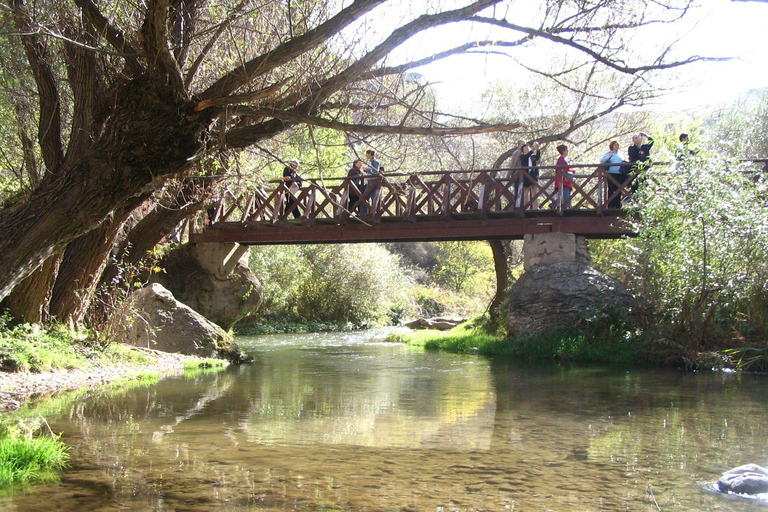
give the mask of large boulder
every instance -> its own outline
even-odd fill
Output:
[[[768,470],[756,464],[747,464],[735,468],[723,473],[718,482],[718,487],[721,492],[752,495],[759,494],[768,493]]]
[[[636,296],[621,282],[590,266],[583,261],[564,261],[556,263],[538,265],[527,270],[512,286],[509,294],[508,331],[511,336],[536,335],[545,335],[551,331],[578,330],[587,326],[589,318],[599,314],[610,313],[625,316],[629,321],[639,322],[647,312],[647,308],[643,300]]]
[[[112,319],[111,331],[115,340],[129,345],[162,351],[207,357],[220,357],[239,362],[244,359],[244,355],[227,332],[189,307],[175,299],[172,293],[156,282],[141,289],[131,295],[123,306]]]
[[[262,285],[247,265],[247,252],[237,253],[239,246],[232,244],[200,244],[191,246],[186,246],[171,253],[159,264],[165,271],[156,275],[155,280],[171,291],[176,298],[219,326],[228,331],[241,319],[256,312],[261,303],[263,292]]]

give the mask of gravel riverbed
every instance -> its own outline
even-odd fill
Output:
[[[8,411],[17,409],[26,401],[35,397],[123,380],[142,373],[157,373],[163,376],[181,373],[185,362],[200,360],[198,357],[143,349],[136,349],[145,351],[151,360],[147,363],[141,364],[121,363],[83,368],[36,373],[20,372],[0,372],[0,411]]]

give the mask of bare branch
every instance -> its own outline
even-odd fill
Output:
[[[228,28],[234,19],[232,16],[221,22],[214,33],[198,55],[188,71],[184,80],[185,87],[189,87],[204,59],[205,59],[221,36]],[[244,5],[246,0],[242,0],[234,9],[234,12],[239,12]]]
[[[112,26],[107,18],[103,16],[97,5],[91,0],[74,0],[76,5],[81,9],[86,18],[96,29],[124,58],[128,66],[133,72],[138,74],[143,70],[138,58],[139,53],[125,40],[123,33]]]
[[[270,109],[253,108],[251,112],[253,116],[269,117],[292,124],[304,124],[332,129],[339,131],[372,134],[426,135],[433,136],[460,135],[487,133],[515,130],[523,127],[522,123],[518,122],[503,124],[484,124],[468,127],[431,126],[427,127],[412,126],[372,125],[347,123],[294,112],[276,112]],[[228,141],[230,137],[239,139],[253,127],[247,127],[242,129],[231,130],[227,135]]]
[[[480,11],[499,2],[501,0],[479,0],[465,7],[432,15],[423,15],[409,23],[394,30],[386,40],[337,75],[317,84],[313,87],[315,96],[306,105],[312,106],[325,100],[346,85],[356,80],[376,63],[382,59],[394,49],[414,35],[427,29],[458,21],[465,20]]]
[[[277,83],[253,93],[229,96],[212,100],[204,100],[200,102],[195,106],[194,111],[201,111],[214,106],[219,107],[256,101],[268,96],[277,91],[287,83],[288,78]]]
[[[213,99],[228,95],[243,86],[249,83],[255,78],[268,72],[290,61],[299,55],[317,47],[344,28],[383,2],[385,0],[355,0],[350,6],[343,9],[335,16],[313,29],[278,46],[274,49],[247,62],[243,65],[228,72],[198,96],[202,99]]]
[[[40,115],[38,127],[38,139],[47,170],[52,173],[57,172],[60,168],[63,158],[61,131],[61,106],[56,80],[48,60],[45,48],[38,36],[33,35],[32,23],[29,17],[23,0],[13,0],[13,8],[17,29],[28,34],[20,36],[38,89],[40,108]]]
[[[500,46],[509,47],[519,46],[531,40],[532,36],[526,36],[514,42],[503,42],[488,40],[470,42],[425,58],[396,66],[392,66],[373,70],[361,76],[362,80],[378,77],[401,74],[406,71],[438,61],[454,55],[470,53],[480,53],[471,51],[478,49],[492,46],[496,47]]]
[[[693,56],[687,58],[681,61],[667,62],[657,61],[650,65],[638,66],[634,67],[620,64],[619,62],[604,56],[591,48],[572,39],[567,39],[554,34],[546,30],[527,27],[510,23],[504,20],[499,20],[491,18],[482,18],[476,17],[475,20],[480,21],[527,34],[532,37],[537,37],[568,46],[586,54],[594,60],[622,73],[629,74],[636,74],[644,71],[668,69],[678,67],[700,61],[726,61],[730,58],[720,58]]]

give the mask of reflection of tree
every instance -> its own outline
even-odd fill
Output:
[[[259,375],[261,395],[255,398],[248,417],[241,420],[241,427],[247,431],[250,439],[260,442],[348,444],[370,446],[421,446],[442,440],[453,431],[460,431],[470,439],[465,448],[484,446],[490,433],[488,421],[494,398],[488,387],[487,367],[480,365],[452,367],[451,362],[459,359],[451,355],[438,370],[418,369],[417,358],[411,358],[404,350],[390,361],[398,368],[383,370],[376,364],[360,364],[357,372],[344,369],[350,362],[341,354],[327,354],[323,357],[306,356],[302,353],[291,353],[288,357],[275,359],[267,370]]]

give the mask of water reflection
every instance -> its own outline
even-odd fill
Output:
[[[47,419],[74,449],[75,467],[65,473],[61,485],[42,485],[34,494],[0,499],[0,509],[39,510],[55,503],[63,510],[581,510],[713,510],[723,507],[738,511],[766,510],[758,503],[731,499],[703,490],[726,469],[751,461],[765,465],[768,460],[768,426],[764,409],[768,387],[766,376],[728,374],[690,375],[677,372],[635,371],[489,360],[481,357],[440,354],[370,340],[371,334],[347,334],[261,337],[238,340],[254,357],[254,362],[218,373],[165,380],[155,386],[117,394],[96,392],[78,400]]]

